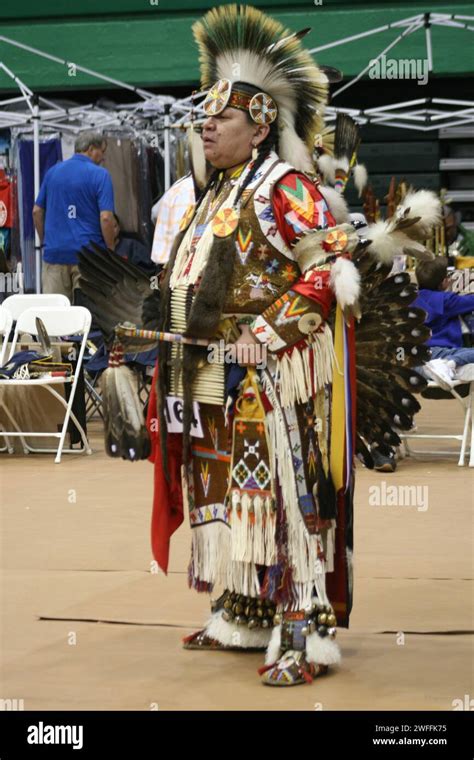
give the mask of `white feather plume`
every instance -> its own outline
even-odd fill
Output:
[[[346,202],[340,193],[333,188],[325,185],[318,188],[323,196],[337,224],[341,224],[345,222],[350,222],[350,213]]]
[[[137,376],[128,366],[108,367],[101,376],[101,386],[104,416],[104,429],[107,451],[112,456],[119,456],[131,460],[142,459],[148,457],[148,436],[143,411],[143,407],[139,398]]]
[[[341,157],[334,158],[334,166],[336,170],[339,169],[343,170],[345,174],[348,174],[349,170],[349,161],[345,156],[341,156]]]
[[[335,295],[338,302],[342,309],[348,306],[352,306],[357,303],[360,293],[360,275],[353,262],[346,258],[339,257],[331,268],[330,279],[330,285]]]
[[[378,221],[368,226],[365,232],[366,239],[371,241],[368,250],[371,253],[380,261],[387,264],[392,262],[394,257],[401,253],[399,246],[390,231],[390,223],[387,221]]]
[[[406,254],[413,256],[419,260],[429,260],[433,258],[433,254],[422,245],[411,238],[403,231],[397,230],[393,230],[392,220],[387,221],[379,221],[373,224],[369,225],[364,233],[364,237],[372,242],[368,247],[368,251],[384,264],[391,264],[395,256]]]
[[[357,163],[353,170],[354,182],[358,192],[359,197],[361,197],[362,192],[366,185],[368,180],[368,173],[365,165]]]
[[[309,152],[303,140],[298,136],[294,127],[294,122],[292,114],[288,108],[282,107],[279,113],[279,154],[280,158],[289,163],[298,171],[310,173],[314,172],[314,166]]]
[[[403,215],[411,218],[416,217],[420,217],[419,221],[409,227],[407,227],[405,231],[408,237],[421,240],[429,236],[434,226],[440,224],[441,220],[441,204],[439,199],[434,192],[427,190],[419,190],[415,192],[409,192],[397,209],[396,216]]]
[[[317,163],[319,172],[323,177],[325,182],[330,182],[328,183],[334,184],[335,180],[335,170],[334,161],[332,157],[327,154],[323,154],[318,158]]]

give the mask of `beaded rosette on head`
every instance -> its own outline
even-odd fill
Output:
[[[279,156],[300,171],[314,172],[312,157],[315,135],[322,132],[324,127],[323,116],[328,94],[328,78],[300,42],[309,29],[293,33],[275,20],[251,6],[232,4],[212,9],[199,21],[193,25],[193,32],[200,50],[201,86],[209,91],[204,104],[205,113],[210,116],[219,114],[228,106],[248,111],[252,119],[259,124],[270,124],[276,121],[279,135]]]

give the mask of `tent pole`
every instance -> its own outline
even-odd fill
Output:
[[[426,44],[427,55],[428,67],[428,71],[431,72],[433,71],[433,60],[432,49],[431,30],[431,26],[430,13],[426,13],[424,17],[424,21]]]
[[[34,181],[34,198],[36,199],[40,189],[40,157],[39,134],[39,106],[38,95],[33,95],[33,142],[34,140],[33,151]],[[41,293],[41,244],[37,230],[35,228],[35,289],[37,294]]]

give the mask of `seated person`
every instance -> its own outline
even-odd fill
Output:
[[[419,263],[415,272],[420,291],[413,305],[427,311],[426,323],[432,332],[431,338],[427,341],[427,345],[431,347],[431,358],[452,361],[456,367],[474,363],[474,348],[467,348],[463,346],[462,330],[459,317],[474,311],[474,295],[460,295],[456,293],[447,291],[448,283],[448,259],[440,256],[432,260]]]

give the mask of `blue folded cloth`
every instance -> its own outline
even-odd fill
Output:
[[[28,350],[26,351],[16,352],[3,367],[0,367],[0,379],[8,379],[12,378],[17,370],[22,366],[36,360],[44,360],[51,357],[45,357],[45,355],[36,351]]]
[[[157,347],[148,351],[131,354],[125,354],[124,359],[126,364],[132,363],[144,366],[155,366],[158,352]],[[100,372],[104,370],[108,367],[108,363],[109,355],[104,345],[102,345],[87,363],[86,367],[88,373]]]

